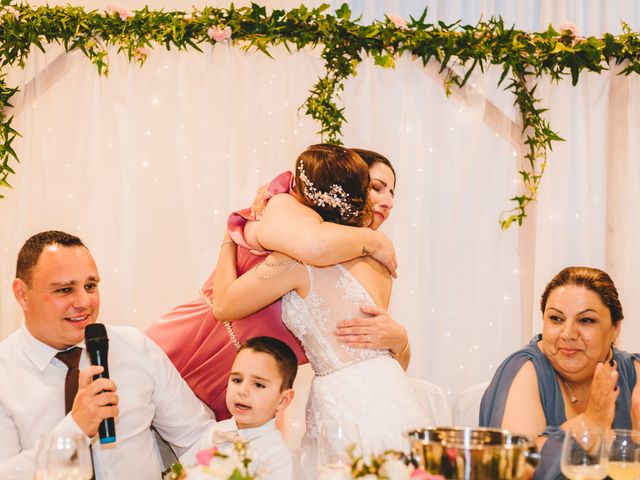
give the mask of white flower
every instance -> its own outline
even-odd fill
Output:
[[[211,480],[212,478],[204,469],[208,467],[197,466],[199,467],[194,467],[187,470],[187,480]]]
[[[339,469],[333,469],[323,470],[320,472],[317,480],[344,480],[347,478],[351,478],[350,471],[347,466],[347,470],[346,471],[341,468]]]
[[[217,479],[223,480],[227,480],[232,474],[235,469],[240,467],[237,460],[231,456],[226,458],[214,457],[209,465],[208,470],[210,475]]]
[[[387,459],[381,468],[379,473],[383,474],[391,480],[409,480],[411,473],[411,469],[405,463],[398,459],[392,458],[387,458]]]
[[[233,473],[235,469],[242,470],[242,461],[233,453],[226,457],[214,456],[208,465],[199,465],[195,467],[187,469],[187,480],[227,480]]]
[[[235,469],[240,467],[235,459],[230,457],[226,458],[214,457],[208,466],[199,465],[195,467],[187,469],[187,480],[227,480],[233,473]]]

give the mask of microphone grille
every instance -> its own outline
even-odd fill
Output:
[[[108,339],[107,332],[104,324],[98,323],[94,323],[86,326],[85,329],[85,342],[95,340],[99,340]]]

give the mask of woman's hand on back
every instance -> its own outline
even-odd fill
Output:
[[[353,348],[358,348],[390,350],[405,370],[409,362],[409,340],[405,327],[398,323],[382,308],[373,305],[360,307],[362,312],[371,316],[339,321],[333,333],[339,342],[344,343]]]
[[[383,233],[379,231],[373,231],[376,245],[372,251],[368,251],[364,246],[362,253],[367,254],[385,266],[389,271],[393,278],[397,278],[397,259],[394,245],[392,241]]]
[[[253,217],[257,220],[260,220],[265,207],[267,203],[267,189],[269,184],[264,184],[259,186],[256,192],[256,195],[252,203],[250,212],[252,217]]]

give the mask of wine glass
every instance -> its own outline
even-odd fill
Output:
[[[595,428],[583,427],[575,427],[567,430],[563,444],[561,458],[561,471],[569,480],[600,480],[605,478],[607,474],[607,467],[606,444],[603,430]]]
[[[614,429],[610,432],[609,439],[609,460],[608,475],[615,480],[631,480],[640,479],[640,432],[636,431],[619,429]]]
[[[7,462],[9,463],[0,467],[0,479],[5,480],[23,480],[31,477],[31,470],[29,466],[18,464],[11,464],[11,462]]]
[[[49,442],[50,439],[48,435],[44,435],[37,439],[35,446],[35,465],[34,480],[47,480],[47,462]]]
[[[37,469],[40,471],[45,471],[47,480],[87,480],[91,479],[93,473],[91,455],[87,439],[84,435],[77,433],[64,432],[51,434],[44,442],[42,446],[43,452],[40,458],[37,458],[37,462],[44,463],[43,467]]]
[[[353,428],[335,423],[325,423],[321,425],[318,441],[318,480],[351,480],[351,460],[349,455],[349,451],[354,450],[358,444],[357,437]]]

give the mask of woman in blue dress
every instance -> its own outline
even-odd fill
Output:
[[[498,369],[482,400],[480,411],[480,426],[505,428],[513,432],[536,438],[543,458],[533,478],[549,479],[564,478],[560,472],[560,453],[565,431],[572,427],[594,427],[604,430],[611,428],[640,429],[640,389],[636,382],[640,367],[640,356],[617,349],[615,345],[624,316],[615,285],[607,273],[592,267],[567,267],[557,274],[545,288],[541,301],[543,320],[542,334],[535,336],[528,345],[508,357]]]

